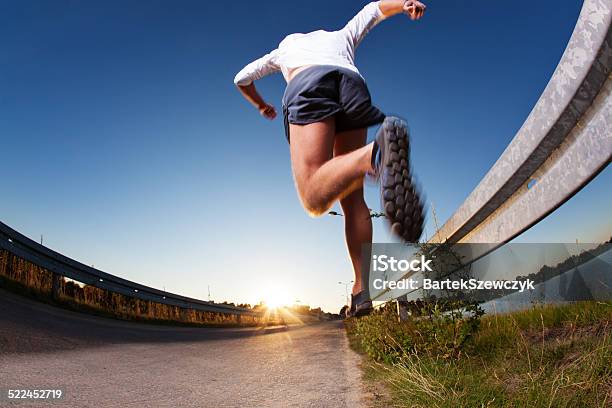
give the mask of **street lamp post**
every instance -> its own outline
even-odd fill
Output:
[[[346,304],[348,306],[350,306],[349,301],[348,286],[353,284],[355,282],[351,280],[352,281],[346,282],[339,281],[338,284],[343,285],[345,286]]]

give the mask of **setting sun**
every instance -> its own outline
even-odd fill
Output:
[[[287,288],[276,285],[268,285],[265,289],[262,294],[262,299],[268,309],[275,309],[291,305],[293,301],[292,297]]]

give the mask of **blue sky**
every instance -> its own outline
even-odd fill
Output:
[[[138,282],[204,299],[210,284],[213,299],[257,302],[266,291],[286,290],[292,298],[333,311],[343,303],[344,290],[337,281],[351,279],[351,268],[344,248],[342,219],[329,217],[313,220],[302,211],[293,186],[287,145],[284,139],[281,120],[266,122],[235,90],[231,79],[243,65],[271,50],[289,33],[341,28],[366,2],[357,1],[262,2],[142,1],[77,2],[59,1],[0,1],[0,147],[5,176],[0,201],[0,219],[34,239],[44,234],[45,244],[83,262]],[[533,107],[563,52],[580,11],[581,1],[538,1],[518,10],[509,2],[429,2],[428,14],[417,24],[400,15],[382,23],[371,32],[357,51],[357,64],[369,86],[375,103],[385,112],[404,116],[411,125],[415,169],[441,222],[449,217],[500,155]],[[551,217],[519,239],[523,240],[564,242],[600,240],[610,235],[610,169]],[[285,83],[280,75],[265,78],[257,84],[267,101],[279,106]],[[389,240],[381,221],[375,224],[375,241]],[[369,186],[366,197],[374,209],[379,208],[375,188]]]

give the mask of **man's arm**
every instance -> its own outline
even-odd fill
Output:
[[[385,17],[389,17],[397,14],[404,13],[408,15],[412,20],[419,20],[423,16],[426,9],[425,5],[419,1],[413,0],[381,0],[379,3],[379,7],[382,13]]]
[[[280,70],[276,62],[277,49],[270,53],[247,65],[235,76],[234,82],[243,96],[254,106],[258,109],[261,115],[272,120],[277,116],[275,108],[271,105],[265,102],[258,92],[253,81]]]
[[[253,106],[257,108],[261,115],[271,120],[275,118],[277,115],[275,108],[271,105],[265,102],[258,92],[253,82],[252,84],[246,85],[237,85],[239,91]]]
[[[357,47],[367,33],[381,21],[396,14],[405,13],[413,20],[418,20],[423,16],[426,6],[422,3],[415,0],[382,0],[367,4],[360,12],[351,19],[343,29],[351,41],[354,47]]]

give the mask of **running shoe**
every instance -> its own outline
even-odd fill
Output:
[[[358,293],[351,296],[351,304],[350,308],[348,312],[350,317],[359,317],[363,316],[368,315],[373,311],[372,303],[366,291],[362,289],[362,291]]]
[[[416,243],[422,235],[424,224],[424,204],[419,191],[415,184],[411,173],[410,158],[410,144],[408,127],[405,121],[395,117],[387,117],[378,131],[376,138],[373,164],[374,174],[380,185],[381,202],[384,213],[391,227],[391,232],[405,242]]]

